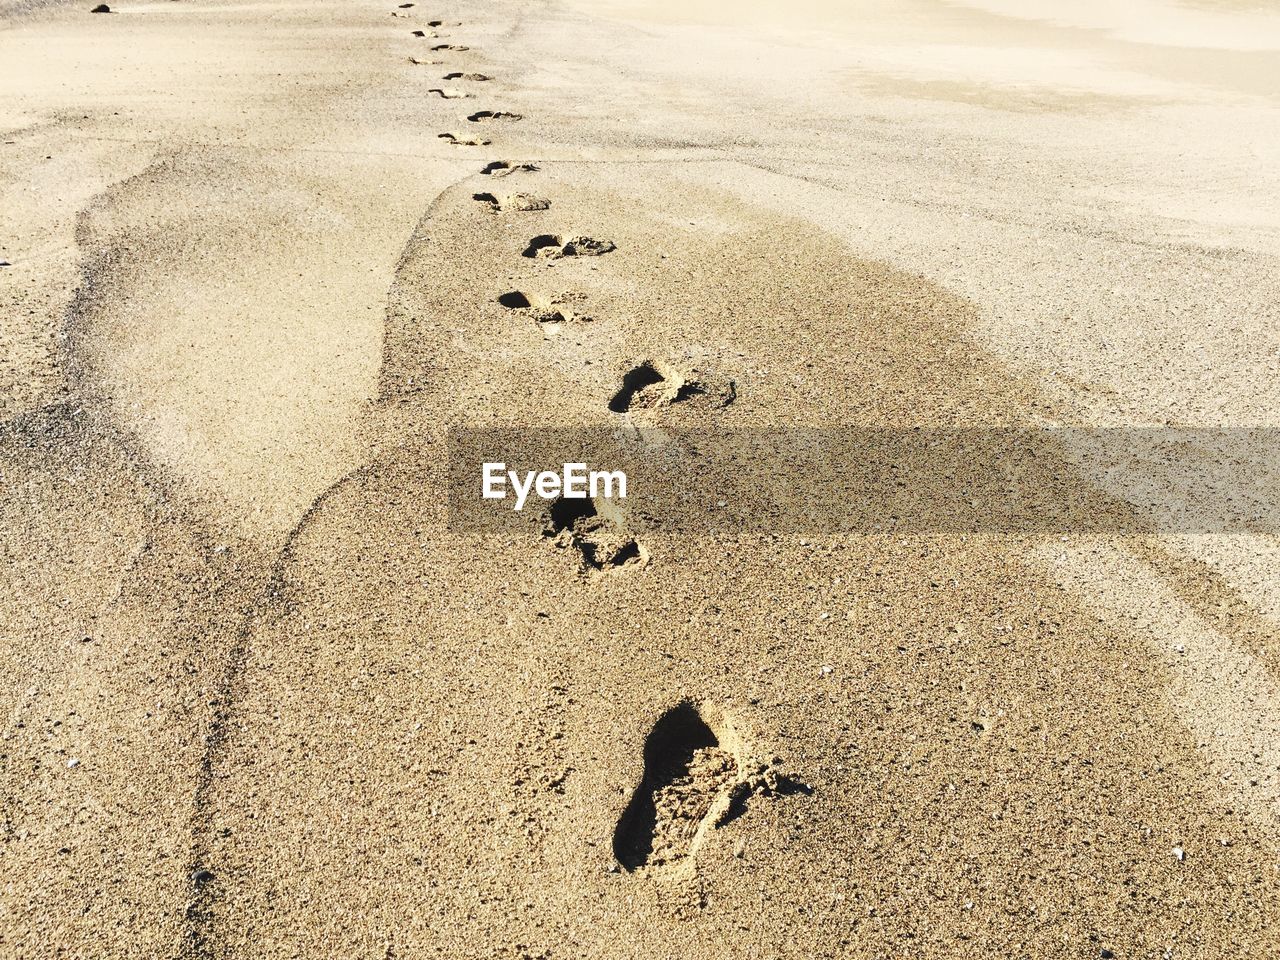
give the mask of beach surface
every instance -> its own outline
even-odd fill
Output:
[[[1196,522],[1227,490],[1277,490],[1273,461],[1232,445],[1280,422],[1280,10],[1242,1],[1047,4],[1038,0],[681,0],[360,0],[71,3],[0,3],[0,546],[0,958],[367,958],[1280,958],[1280,559],[1275,526]],[[618,508],[542,512],[520,527],[461,522],[451,507],[459,436],[502,430],[552,451],[566,431],[619,436],[643,461],[674,462],[734,437],[835,436],[852,459],[875,437],[993,429],[1061,433],[1027,451],[1036,469],[980,495],[950,474],[992,467],[978,452],[948,463],[942,486],[979,518],[965,527],[943,501],[842,526],[834,494],[817,514],[733,489],[735,459],[711,459],[688,511],[647,512],[642,490]],[[981,522],[1039,495],[1055,504],[1052,524]],[[1193,471],[1164,469],[1171,446]]]

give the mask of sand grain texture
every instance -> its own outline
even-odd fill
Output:
[[[608,427],[674,456],[689,431],[725,429],[1187,424],[1268,426],[1276,408],[1277,306],[1277,28],[1263,13],[1152,2],[1128,19],[1088,6],[1065,17],[999,3],[606,4],[191,3],[122,5],[99,17],[71,4],[0,6],[0,75],[8,89],[0,148],[0,551],[0,957],[1178,957],[1276,956],[1280,897],[1280,693],[1273,540],[1263,536],[1055,536],[702,528],[690,516],[556,515],[516,536],[449,524],[449,430]],[[1048,444],[1042,481],[1080,523],[1124,516],[1143,495],[1141,468],[1100,479]],[[710,464],[706,485],[730,488],[734,464]]]

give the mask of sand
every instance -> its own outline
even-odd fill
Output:
[[[0,5],[0,434],[0,957],[424,957],[1280,957],[1280,596],[1272,532],[1197,529],[1177,512],[1208,500],[1197,473],[1168,476],[1138,457],[1108,473],[1066,441],[1037,446],[1036,489],[1062,506],[1054,529],[955,531],[933,514],[857,530],[728,493],[742,464],[710,460],[697,495],[739,516],[713,523],[709,506],[650,516],[641,497],[617,511],[488,528],[450,513],[452,431],[498,429],[531,440],[602,430],[656,463],[728,432],[1074,428],[1271,427],[1280,398],[1280,24],[1269,6],[1227,2],[1051,5],[1028,2],[630,2],[121,2],[96,15],[88,3]],[[1205,433],[1193,446],[1198,462],[1240,466]],[[1144,534],[1132,511],[1163,521]]]

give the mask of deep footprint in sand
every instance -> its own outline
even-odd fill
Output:
[[[686,701],[665,713],[656,723],[645,742],[643,777],[616,827],[612,846],[617,860],[627,871],[676,864],[692,854],[704,833],[732,803],[732,788],[739,778],[738,761],[703,718],[695,704]]]
[[[543,535],[552,540],[557,547],[574,550],[578,553],[582,569],[595,573],[644,566],[650,557],[643,546],[628,533],[612,502],[606,496],[599,510],[593,499],[561,497],[552,503]]]
[[[556,259],[568,257],[599,256],[614,251],[617,246],[611,241],[582,236],[574,236],[566,239],[556,235],[540,235],[530,240],[522,255],[529,258],[539,258]]]
[[[473,194],[473,199],[486,205],[491,212],[535,212],[550,209],[550,200],[528,193],[514,193],[499,197],[492,193],[485,192]]]
[[[515,163],[500,160],[490,162],[483,167],[480,172],[485,175],[496,177],[506,176],[513,173],[536,172],[540,168],[534,163]]]
[[[434,31],[418,29],[411,32],[414,37],[428,39],[435,39],[439,37]]]
[[[780,772],[780,757],[766,763],[745,758],[743,746],[727,718],[721,716],[716,724],[708,722],[705,709],[686,699],[662,715],[645,740],[643,776],[615,829],[612,846],[616,860],[628,871],[674,866],[693,856],[707,832],[724,826],[745,814],[751,796],[776,797],[813,794],[812,787]]]
[[[685,375],[669,365],[658,361],[646,360],[629,369],[623,376],[621,385],[607,404],[611,412],[622,414],[633,410],[663,407],[694,400],[702,400],[718,407],[729,406],[736,398],[736,386],[733,381],[721,381],[717,378],[696,373]]]
[[[467,120],[474,123],[483,122],[502,121],[515,122],[523,119],[523,115],[511,112],[482,110],[468,116]]]
[[[470,49],[469,47],[464,45],[440,44],[431,47],[432,52],[445,51],[463,52]]]
[[[454,99],[467,98],[472,95],[465,91],[454,88],[429,88],[427,92],[429,95],[433,94],[444,99]]]
[[[468,138],[460,137],[452,133],[446,132],[438,134],[438,138],[447,141],[456,146],[464,147],[489,145],[490,140],[481,138]]]
[[[489,76],[479,73],[449,72],[441,78],[447,80],[457,80],[459,79],[476,82],[482,82],[491,80]]]

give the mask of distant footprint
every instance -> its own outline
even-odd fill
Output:
[[[411,64],[418,65],[440,65],[443,61],[435,60],[427,60],[418,58],[413,56],[409,56],[408,59]]]
[[[466,45],[438,44],[430,48],[433,52],[440,51],[446,51],[462,52],[471,49]]]
[[[700,398],[710,401],[716,406],[729,406],[736,398],[736,385],[731,381],[720,382],[717,378],[693,375],[685,376],[669,365],[657,361],[645,360],[624,373],[622,385],[608,402],[608,409],[615,413],[627,413],[634,409],[649,409],[671,405]]]
[[[427,92],[429,95],[433,94],[445,99],[456,99],[467,98],[472,95],[465,91],[454,88],[429,88]]]
[[[489,145],[490,140],[481,138],[468,138],[460,137],[450,132],[439,133],[437,138],[445,140],[456,146],[465,147]]]
[[[419,29],[412,31],[412,36],[420,38],[429,38],[434,39],[439,37],[434,31]]]
[[[530,240],[522,255],[529,258],[539,258],[556,259],[569,257],[597,256],[606,254],[615,250],[617,246],[611,241],[582,236],[576,236],[565,239],[556,235],[540,235]]]
[[[601,501],[606,506],[598,510],[594,500],[587,498],[568,498],[562,497],[553,502],[544,534],[560,547],[578,551],[583,569],[596,573],[643,566],[648,562],[649,554],[625,529],[620,516],[615,513],[610,500]]]
[[[443,76],[443,80],[456,80],[460,79],[469,81],[478,82],[488,81],[492,78],[484,74],[476,73],[450,72]]]
[[[525,163],[513,164],[512,162],[499,160],[490,162],[483,167],[480,172],[488,176],[501,177],[520,172],[535,172],[540,168],[534,163]]]
[[[467,120],[471,122],[512,121],[510,122],[518,121],[523,119],[523,115],[511,112],[482,110],[468,116]]]
[[[492,212],[505,212],[509,211],[524,212],[544,211],[550,208],[550,200],[527,193],[515,193],[506,195],[500,198],[494,194],[485,192],[473,194],[473,199],[487,205]]]

